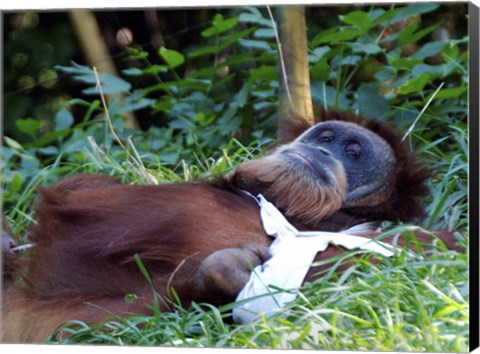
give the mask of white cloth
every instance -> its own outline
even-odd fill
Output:
[[[301,285],[318,252],[324,251],[330,243],[349,249],[359,248],[380,254],[389,257],[393,255],[394,246],[390,245],[364,237],[351,235],[366,228],[358,225],[342,232],[304,231],[298,231],[294,226],[290,224],[278,209],[260,194],[256,199],[259,204],[262,223],[267,234],[275,238],[270,248],[271,258],[265,263],[254,268],[248,281],[237,297],[236,302],[245,301],[233,310],[233,320],[238,323],[249,323],[259,320],[260,314],[269,315],[295,299],[297,295],[297,290]]]

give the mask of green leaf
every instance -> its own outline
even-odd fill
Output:
[[[59,151],[57,147],[55,146],[46,146],[48,147],[44,147],[38,148],[38,152],[44,155],[52,156],[54,155],[58,155]]]
[[[312,64],[313,63],[320,61],[324,56],[326,54],[329,52],[330,52],[331,48],[328,46],[322,46],[314,49],[309,55],[309,60]]]
[[[224,38],[220,45],[216,45],[201,47],[198,49],[194,50],[187,55],[192,58],[204,55],[216,54],[227,48],[232,45],[238,42],[239,39],[246,37],[257,29],[253,27],[239,32],[235,32],[231,35]]]
[[[138,48],[129,47],[127,48],[129,56],[129,60],[143,60],[147,58],[148,58],[149,54],[147,51],[136,49]]]
[[[368,31],[372,26],[372,20],[369,14],[363,11],[354,11],[344,16],[340,16],[340,19],[344,22],[358,27],[366,31]]]
[[[467,91],[467,87],[465,86],[458,86],[460,87],[447,88],[443,89],[439,92],[438,92],[434,98],[435,99],[448,99],[457,98],[459,97]],[[428,100],[432,94],[433,96],[433,93],[429,95]]]
[[[202,36],[207,38],[216,35],[218,35],[231,29],[235,27],[239,21],[238,17],[233,17],[225,20],[223,16],[220,14],[216,14],[213,21],[212,22],[212,26],[208,28],[201,32]]]
[[[263,17],[261,13],[257,8],[251,7],[247,10],[252,11],[249,13],[245,12],[239,15],[239,22],[246,23],[251,23],[263,26],[264,27],[271,28],[272,26],[272,21],[269,19]]]
[[[435,30],[440,24],[441,23],[436,23],[438,24],[434,24],[428,27],[418,31],[414,34],[412,38],[412,42],[417,42],[424,37]]]
[[[71,64],[73,66],[60,66],[58,65],[54,67],[56,70],[69,74],[81,75],[84,74],[89,75],[93,75],[93,70],[89,67],[84,65],[80,65],[72,61]]]
[[[177,119],[175,120],[174,120],[169,123],[169,127],[180,130],[192,129],[196,126],[193,123],[185,119]]]
[[[398,37],[402,45],[406,45],[411,43],[414,42],[413,37],[413,35],[418,28],[419,25],[417,20],[414,20],[414,21],[398,33]]]
[[[251,88],[251,86],[249,83],[245,83],[240,91],[237,92],[234,96],[234,104],[238,107],[244,107],[247,103]]]
[[[124,75],[133,76],[141,76],[143,73],[144,72],[140,69],[135,67],[131,67],[133,68],[130,68],[122,70],[122,72]]]
[[[175,102],[172,96],[168,96],[162,95],[156,101],[154,105],[154,112],[161,112],[166,111],[166,112],[170,111],[175,104]]]
[[[35,137],[39,130],[41,124],[39,120],[36,120],[31,118],[28,118],[24,119],[17,119],[15,123],[16,123],[17,128],[22,132],[27,134],[33,137]]]
[[[372,21],[376,21],[379,17],[383,16],[387,11],[381,8],[372,8],[368,13],[372,20]]]
[[[74,118],[70,111],[68,111],[68,110],[64,108],[57,112],[54,119],[55,121],[55,129],[57,130],[61,130],[70,128],[73,124],[74,122]]]
[[[401,94],[417,93],[422,92],[426,84],[430,82],[430,75],[426,74],[423,74],[413,79],[407,81],[407,82],[400,86],[399,91],[400,95]]]
[[[62,129],[64,130],[57,130],[45,133],[40,136],[37,141],[37,147],[44,146],[42,147],[52,144],[56,143],[58,140],[68,135],[71,130],[67,129]]]
[[[203,46],[199,48],[188,53],[189,58],[193,58],[206,55],[215,54],[219,53],[221,50],[219,46],[215,45],[210,45],[212,46]]]
[[[459,53],[459,46],[451,43],[447,43],[448,45],[443,49],[442,54],[444,56],[448,58],[449,56],[449,60],[455,59],[458,57]]]
[[[390,66],[384,66],[381,70],[376,73],[375,76],[376,80],[377,80],[384,83],[397,77],[397,73],[395,69]]]
[[[435,42],[430,42],[421,47],[421,48],[410,57],[415,58],[424,58],[433,56],[441,52],[443,49],[447,44],[447,42],[441,41],[433,41]]]
[[[398,22],[412,16],[421,14],[433,11],[438,8],[439,4],[427,2],[422,3],[416,3],[402,8],[397,11],[395,16],[391,19],[390,23]]]
[[[329,77],[330,69],[328,62],[326,58],[316,63],[311,67],[310,72],[312,79],[325,82],[328,81]]]
[[[414,76],[418,76],[425,73],[430,75],[433,76],[438,76],[443,74],[443,67],[441,66],[434,66],[421,63],[419,64],[414,66],[411,71]]]
[[[401,9],[399,8],[394,8],[387,11],[379,12],[374,15],[376,16],[372,16],[373,18],[372,25],[375,26],[382,24],[387,25],[393,23],[392,19],[394,18]]]
[[[378,84],[368,84],[362,83],[357,91],[357,102],[359,113],[362,115],[379,119],[383,119],[386,118],[391,109],[390,105],[387,100],[383,96],[378,93],[379,91]]]
[[[99,78],[102,85],[102,92],[105,94],[117,94],[123,92],[128,92],[131,88],[131,84],[124,80],[116,76],[104,73],[99,73]],[[92,85],[93,86],[82,91],[85,95],[98,95],[99,91],[97,85],[97,81],[95,76],[92,70],[91,74],[76,76],[75,77],[76,80]]]
[[[14,150],[23,152],[25,150],[23,146],[15,140],[12,139],[7,136],[4,136],[3,139],[5,144]]]
[[[270,44],[268,42],[264,41],[257,40],[239,39],[239,44],[245,47],[253,49],[257,49],[269,51],[271,50]]]
[[[66,67],[60,66],[55,67],[58,71],[72,75],[75,80],[92,86],[82,91],[84,94],[91,95],[98,95],[99,93],[97,79],[93,71],[90,67],[77,64],[73,61],[71,66]],[[99,72],[98,76],[102,86],[102,90],[104,94],[116,94],[122,92],[127,92],[131,89],[131,84],[124,80],[114,75]]]
[[[116,76],[102,73],[99,76],[102,83],[102,89],[105,94],[111,94],[123,92],[128,92],[131,88],[131,84],[124,80]]]
[[[316,81],[311,84],[312,99],[316,102],[321,102],[322,107],[326,103],[327,107],[336,108],[341,107],[344,109],[348,109],[350,106],[349,101],[346,96],[345,92],[338,92],[338,94],[336,89],[321,82]]]
[[[323,31],[316,35],[312,41],[312,46],[317,46],[324,43],[336,43],[351,40],[360,36],[366,32],[362,29],[358,29],[353,27],[341,27],[335,30],[337,31],[331,34],[331,30]]]
[[[391,66],[398,70],[405,70],[410,71],[414,66],[419,64],[423,62],[421,59],[413,59],[409,57],[406,58],[403,57],[399,58],[390,59],[389,62]]]
[[[149,107],[153,107],[153,106],[156,101],[157,100],[144,98],[140,99],[134,99],[130,96],[128,96],[125,100],[123,104],[119,107],[118,113],[122,113],[130,111],[134,111],[142,109]]]
[[[341,65],[352,66],[357,65],[357,64],[362,58],[361,56],[357,55],[347,55],[343,57],[342,57],[340,61],[338,62],[336,66]]]
[[[250,81],[258,80],[259,81],[269,81],[278,80],[278,69],[273,66],[269,66],[263,65],[259,67],[260,68],[250,70]]]
[[[12,175],[12,176],[11,180],[9,184],[9,188],[12,192],[17,193],[21,192],[24,182],[24,181],[20,173],[16,172],[15,171]]]
[[[421,3],[400,8],[390,9],[374,19],[373,22],[373,27],[382,24],[382,26],[387,26],[406,19],[410,17],[435,10],[438,6],[438,4],[427,3],[419,4]],[[433,25],[415,33],[416,27],[412,32],[412,28],[407,30],[408,34],[404,33],[403,41],[410,43],[417,41],[433,30],[438,25]],[[380,42],[384,43],[395,40],[399,37],[399,33],[395,33]]]
[[[181,65],[185,62],[185,58],[184,55],[174,50],[170,50],[162,46],[159,50],[159,54],[160,56],[167,64],[171,69],[175,68]]]
[[[458,63],[454,61],[451,61],[444,64],[438,66],[441,68],[442,73],[442,77],[446,77],[454,73],[462,73],[462,68],[459,63]]]
[[[350,46],[355,53],[362,53],[362,52],[368,55],[372,55],[377,54],[383,51],[384,50],[377,45],[378,44],[372,43],[366,43],[356,42],[354,43],[350,43]]]
[[[257,38],[275,38],[275,32],[273,29],[269,28],[260,28],[254,32],[254,37]]]
[[[158,65],[156,64],[146,68],[143,70],[145,74],[154,75],[156,75],[160,73],[164,73],[168,71],[168,66],[166,65]]]

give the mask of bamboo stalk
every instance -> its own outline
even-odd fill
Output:
[[[308,59],[308,52],[306,31],[305,12],[304,6],[296,5],[284,6],[279,9],[281,15],[279,37],[280,75],[280,89],[278,119],[279,123],[277,134],[280,140],[286,138],[288,134],[288,127],[295,123],[296,120],[300,118],[310,124],[314,123],[313,105],[310,88],[310,81]]]
[[[112,75],[119,76],[117,69],[111,57],[111,55],[103,38],[100,28],[94,15],[92,12],[85,10],[73,10],[68,13],[81,48],[89,65],[97,68],[99,72],[107,73]],[[130,127],[138,127],[136,120],[132,112],[126,112],[125,115],[127,118],[126,125]]]

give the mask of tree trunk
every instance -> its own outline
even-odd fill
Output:
[[[304,6],[298,5],[280,6],[280,40],[279,47],[280,69],[280,89],[278,119],[278,129],[277,133],[279,140],[289,140],[289,128],[301,119],[311,125],[314,123],[313,105],[311,96],[306,28],[305,15],[305,10]]]
[[[92,12],[85,10],[73,10],[68,13],[82,50],[89,65],[97,67],[99,72],[107,73],[112,75],[119,76],[116,67],[113,62],[107,46],[104,40],[96,19]],[[137,127],[136,120],[131,112],[126,112],[127,121],[126,124],[130,127]]]

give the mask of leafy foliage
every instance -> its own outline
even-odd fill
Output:
[[[49,126],[30,116],[14,121],[21,138],[5,137],[2,153],[4,209],[18,232],[22,233],[32,221],[31,210],[36,186],[47,184],[63,176],[78,172],[101,172],[118,176],[125,182],[142,184],[186,180],[226,173],[243,160],[262,153],[273,140],[276,123],[278,76],[278,56],[274,28],[266,10],[254,7],[238,7],[228,16],[218,12],[201,32],[202,42],[178,50],[162,47],[154,56],[139,47],[128,48],[128,66],[119,77],[100,73],[102,91],[108,96],[108,117],[102,105],[97,82],[91,68],[74,63],[54,67],[57,74],[68,75],[87,98],[74,98],[54,112]],[[224,347],[365,350],[465,351],[468,345],[468,276],[466,255],[439,248],[422,260],[386,259],[379,266],[362,259],[340,278],[332,272],[323,279],[302,289],[299,299],[285,315],[248,326],[235,326],[224,322],[233,304],[219,309],[206,305],[195,305],[189,310],[177,308],[175,313],[156,313],[152,316],[137,316],[95,328],[81,322],[67,330],[72,336],[60,342]],[[355,8],[338,17],[338,23],[309,36],[309,57],[313,98],[319,107],[346,110],[392,122],[432,170],[431,195],[426,201],[428,215],[420,224],[429,229],[458,230],[459,242],[467,246],[468,223],[467,184],[468,163],[467,108],[467,37],[444,40],[432,39],[441,22],[421,24],[418,15],[436,13],[442,6],[431,2],[403,6]],[[146,110],[155,122],[145,131],[126,125],[127,115]],[[119,146],[111,132],[109,117],[115,132],[127,147]],[[79,107],[85,113],[80,122],[73,118]]]

